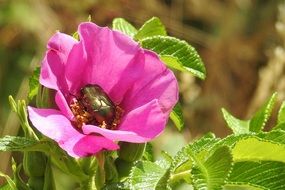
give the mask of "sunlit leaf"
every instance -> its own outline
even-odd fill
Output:
[[[263,190],[265,189],[261,187],[257,187],[252,185],[246,184],[248,183],[243,184],[237,183],[238,184],[232,183],[234,184],[227,184],[223,186],[223,190]]]
[[[159,54],[163,62],[168,66],[172,68],[177,69],[181,71],[185,71],[189,72],[198,77],[205,80],[206,72],[203,62],[195,49],[185,41],[173,37],[165,36],[155,36],[153,37],[144,38],[144,39],[140,41],[141,44],[144,48],[149,49]]]
[[[155,17],[154,17],[149,20],[145,22],[134,37],[137,40],[141,40],[145,38],[159,35],[164,36],[166,35],[166,31],[164,26],[161,22],[159,18]]]
[[[32,75],[29,79],[29,91],[28,96],[29,100],[32,100],[34,96],[35,97],[37,95],[39,86],[39,81],[40,71],[40,67],[39,67],[35,68],[35,69]]]
[[[166,183],[168,178],[169,173],[167,169],[166,168],[162,168],[156,164],[148,161],[141,161],[143,162],[138,162],[133,168],[130,177],[130,189],[135,190],[141,189],[154,190],[164,190],[168,188]]]
[[[43,142],[37,141],[33,139],[24,137],[8,136],[4,136],[6,137],[0,138],[0,151],[45,151],[47,147],[47,145]]]
[[[278,129],[285,130],[285,101],[283,101],[279,110],[278,114],[277,123],[275,127],[273,128],[274,130]]]
[[[173,122],[178,130],[180,131],[184,128],[185,124],[184,126],[184,120],[182,111],[182,107],[181,107],[180,103],[177,103],[170,114],[170,117]]]
[[[232,156],[229,148],[225,146],[221,146],[223,147],[220,147],[211,155],[204,161],[202,160],[198,160],[194,159],[195,163],[195,167],[193,167],[192,172],[191,171],[193,178],[193,184],[196,189],[221,189],[221,188],[225,183],[230,172],[232,164]]]
[[[274,93],[267,101],[256,113],[250,121],[249,128],[249,130],[253,132],[257,132],[261,131],[264,127],[270,116],[277,98],[277,93]]]
[[[228,127],[232,130],[234,134],[239,134],[248,133],[249,131],[249,121],[241,120],[238,119],[233,116],[223,108],[222,109],[223,116],[226,122]]]
[[[285,163],[280,162],[266,161],[260,161],[258,162],[239,162],[235,163],[233,169],[229,178],[229,180],[232,184],[234,182],[239,184],[250,185],[258,187],[260,187],[263,189],[274,190],[278,190],[285,189]]]
[[[151,143],[149,141],[146,145],[145,150],[143,154],[143,159],[149,161],[154,161],[154,156],[153,147]]]
[[[280,144],[275,142],[271,142],[267,140],[260,139],[255,137],[253,137],[249,138],[243,139],[237,142],[233,148],[232,152],[234,161],[236,162],[239,161],[260,161],[265,160],[285,162],[285,144]]]
[[[137,33],[137,29],[132,25],[124,19],[122,18],[115,18],[112,23],[112,28],[115,30],[117,30],[131,37],[132,37]]]

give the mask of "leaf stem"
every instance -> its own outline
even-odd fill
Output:
[[[187,177],[187,175],[189,175],[191,171],[192,170],[186,170],[172,175],[171,176],[169,180],[171,184],[172,184],[178,181]]]

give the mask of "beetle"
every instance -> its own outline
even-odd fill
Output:
[[[80,89],[80,95],[77,99],[79,103],[83,106],[85,111],[89,114],[90,114],[93,119],[95,119],[95,123],[93,124],[98,124],[102,127],[106,128],[107,127],[113,126],[116,119],[116,113],[117,107],[112,101],[106,93],[99,85],[92,84],[88,84],[86,85]]]

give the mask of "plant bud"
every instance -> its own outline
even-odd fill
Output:
[[[46,157],[43,153],[39,152],[26,152],[25,154],[24,152],[24,157],[23,164],[24,170],[27,175],[27,176],[32,177],[40,177],[44,176],[46,168],[46,164],[47,162]]]
[[[133,162],[129,162],[121,159],[119,158],[118,157],[115,161],[115,163],[120,180],[121,179],[128,176],[133,166]]]
[[[119,143],[120,149],[118,152],[118,155],[120,159],[130,162],[133,162],[138,160],[141,159],[142,156],[145,149],[146,143],[135,143],[121,142]]]

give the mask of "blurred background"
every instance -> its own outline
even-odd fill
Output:
[[[239,118],[247,119],[273,92],[278,91],[279,104],[285,97],[285,52],[284,48],[285,34],[285,1],[246,0],[129,0],[0,0],[0,132],[1,136],[9,134],[15,136],[18,132],[18,121],[14,114],[11,114],[8,102],[8,95],[12,95],[17,99],[26,99],[28,90],[28,79],[35,67],[39,65],[44,54],[47,40],[57,30],[71,35],[75,32],[79,23],[86,20],[90,14],[93,22],[101,26],[110,25],[114,17],[123,17],[138,28],[148,19],[154,16],[159,17],[165,25],[170,35],[186,40],[197,49],[207,69],[207,78],[203,81],[195,78],[189,74],[176,72],[177,77],[180,83],[180,93],[186,127],[180,135],[174,127],[168,127],[165,133],[155,141],[154,148],[157,142],[166,150],[172,154],[184,144],[210,131],[214,132],[218,137],[223,137],[230,133],[225,124],[220,110],[222,106]],[[3,166],[8,165],[1,161]]]

